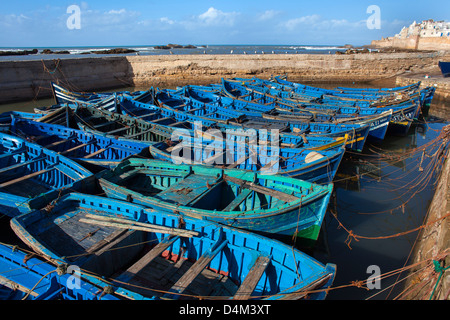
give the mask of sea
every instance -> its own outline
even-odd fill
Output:
[[[108,56],[112,54],[101,54],[98,52],[117,48],[130,49],[137,52],[122,54],[120,55],[164,55],[173,54],[178,55],[201,54],[210,54],[214,55],[221,54],[333,54],[337,51],[344,51],[348,49],[344,46],[332,45],[195,45],[191,48],[158,49],[156,44],[147,46],[142,45],[140,46],[125,46],[77,47],[0,47],[0,51],[9,52],[20,52],[25,50],[29,51],[35,49],[39,50],[37,54],[20,55],[0,55],[0,61],[5,60],[29,60],[56,59]],[[42,53],[47,49],[53,52],[67,51],[69,54],[64,54]]]

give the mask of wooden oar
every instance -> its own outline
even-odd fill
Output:
[[[138,222],[122,218],[101,216],[100,215],[86,214],[86,218],[82,218],[78,221],[93,224],[122,228],[138,230],[150,232],[166,233],[170,234],[179,235],[185,237],[199,236],[199,232],[188,230],[155,225],[154,224]]]

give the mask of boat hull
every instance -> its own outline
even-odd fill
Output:
[[[324,265],[298,250],[278,241],[245,231],[220,225],[209,221],[189,218],[174,214],[145,209],[137,205],[100,197],[70,194],[63,197],[56,203],[51,216],[41,211],[36,211],[11,219],[11,226],[18,236],[36,252],[41,254],[47,259],[78,266],[84,270],[94,270],[98,276],[92,276],[88,273],[83,273],[83,277],[103,291],[108,287],[111,295],[129,299],[228,299],[232,297],[250,299],[291,300],[303,298],[314,299],[325,299],[327,288],[331,287],[337,267],[332,264]],[[191,268],[169,281],[159,281],[157,287],[140,282],[140,286],[133,285],[141,278],[130,270],[145,270],[146,279],[163,275],[168,276],[182,264],[187,265],[192,264]],[[260,259],[267,261],[268,267],[252,287],[251,292],[242,292],[239,287],[250,274],[251,267]],[[114,221],[119,211],[121,224],[126,221],[131,230],[124,230],[119,238],[101,247],[93,254],[84,254],[116,232],[116,228],[99,222]],[[209,285],[195,286],[189,291],[189,285],[198,273],[200,280],[203,271],[210,275]],[[137,234],[152,247],[144,256],[131,253],[143,246],[142,242],[132,242]],[[214,296],[212,281],[218,277],[221,283],[228,281],[227,292],[219,292],[219,296]],[[155,259],[165,262],[169,266],[161,271],[153,268]],[[50,242],[46,240],[55,230],[60,235],[59,241]],[[160,250],[158,257],[147,258],[159,247],[166,243],[165,249]],[[131,265],[126,272],[117,273],[119,262],[123,265]],[[79,238],[79,234],[88,234],[90,230],[93,235],[82,242]],[[137,225],[151,227],[154,231],[140,232]],[[97,224],[86,223],[86,219],[90,221],[97,219]],[[66,245],[71,242],[78,242],[77,246]],[[168,232],[179,233],[170,237]],[[206,260],[207,264],[199,267]]]
[[[326,212],[333,186],[329,184],[323,186],[277,175],[267,176],[252,172],[235,169],[222,169],[210,167],[169,164],[165,162],[155,161],[136,161],[129,159],[115,170],[98,174],[99,182],[103,190],[108,197],[127,201],[166,212],[177,212],[185,216],[208,220],[250,231],[292,236],[298,232],[298,236],[308,236],[307,240],[317,241],[318,233],[306,231],[316,227],[320,228]],[[305,191],[308,195],[301,196],[301,200],[287,203],[272,201],[264,204],[266,200],[258,193],[252,193],[234,209],[230,211],[230,205],[239,198],[238,195],[243,194],[244,189],[235,189],[234,182],[222,184],[213,181],[219,181],[228,174],[247,180],[251,177],[257,181],[265,181],[261,184],[277,188],[281,185],[289,186],[289,190],[298,190],[310,187],[311,192]],[[133,173],[136,167],[146,174],[146,181],[151,180],[154,186],[156,179],[158,184],[167,186],[172,183],[172,189],[177,190],[175,196],[159,193],[152,196],[144,191],[150,188],[148,184],[144,184],[133,178],[132,184],[120,178]],[[185,174],[192,170],[196,175],[190,174],[191,179],[180,184],[180,180],[174,181],[172,172],[164,177],[162,173],[158,176],[158,172],[168,172],[168,168],[176,168]],[[189,185],[190,192],[200,191],[205,185],[209,187],[205,194],[200,197],[195,194],[195,201],[189,200],[189,195],[180,194],[181,190],[188,190],[180,186]],[[205,173],[216,179],[196,179],[195,175],[203,177]]]

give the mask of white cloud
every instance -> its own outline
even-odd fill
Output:
[[[225,25],[230,26],[234,25],[235,19],[239,14],[238,12],[224,12],[213,7],[210,7],[207,11],[201,14],[197,17],[197,19],[200,23],[208,25]]]
[[[313,15],[305,16],[293,19],[291,19],[281,24],[284,26],[284,27],[291,31],[301,26],[311,26],[319,22],[320,20],[320,16],[316,14]]]
[[[272,19],[277,16],[282,12],[280,11],[270,10],[266,10],[265,12],[259,15],[257,19],[261,21],[264,21]]]
[[[160,17],[160,22],[165,23],[171,25],[172,25],[176,22],[172,20],[167,17],[162,17],[161,19]]]
[[[135,24],[136,18],[140,16],[140,12],[132,11],[127,10],[122,8],[123,9],[112,9],[107,11],[89,10],[81,10],[81,26],[84,30],[84,28],[111,27],[118,28]]]
[[[127,12],[126,10],[122,8],[123,9],[117,10],[111,10],[106,13],[108,14],[123,14]]]

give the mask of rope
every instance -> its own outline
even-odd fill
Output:
[[[55,67],[52,71],[48,69],[44,62],[45,61],[41,59],[41,63],[42,61],[44,71],[45,71],[50,74],[52,75],[56,73],[56,72],[59,68],[59,63],[60,65],[61,60],[58,58],[55,63]]]
[[[353,232],[353,231],[346,228],[340,221],[337,217],[337,214],[332,212],[332,216],[336,219],[339,225],[338,228],[343,228],[348,234],[348,235],[345,241],[345,242],[351,251],[352,249],[350,245],[352,241],[352,240],[359,241],[359,239],[375,240],[386,239],[397,237],[412,233],[422,229],[446,218],[450,216],[450,212],[449,212],[445,215],[433,221],[427,223],[416,228],[406,231],[391,235],[375,237],[358,235]]]
[[[439,273],[439,276],[434,287],[429,299],[430,300],[432,299],[436,289],[438,289],[437,288],[442,276],[446,270],[450,268],[450,266],[446,267],[447,268],[441,267],[441,266],[439,261],[435,260],[433,260],[434,270],[437,273]]]
[[[29,290],[27,294],[22,298],[22,300],[26,300],[31,293],[38,285],[41,281],[49,275],[54,272],[57,272],[56,268],[55,270],[50,271],[41,277],[37,283],[30,289]]]

